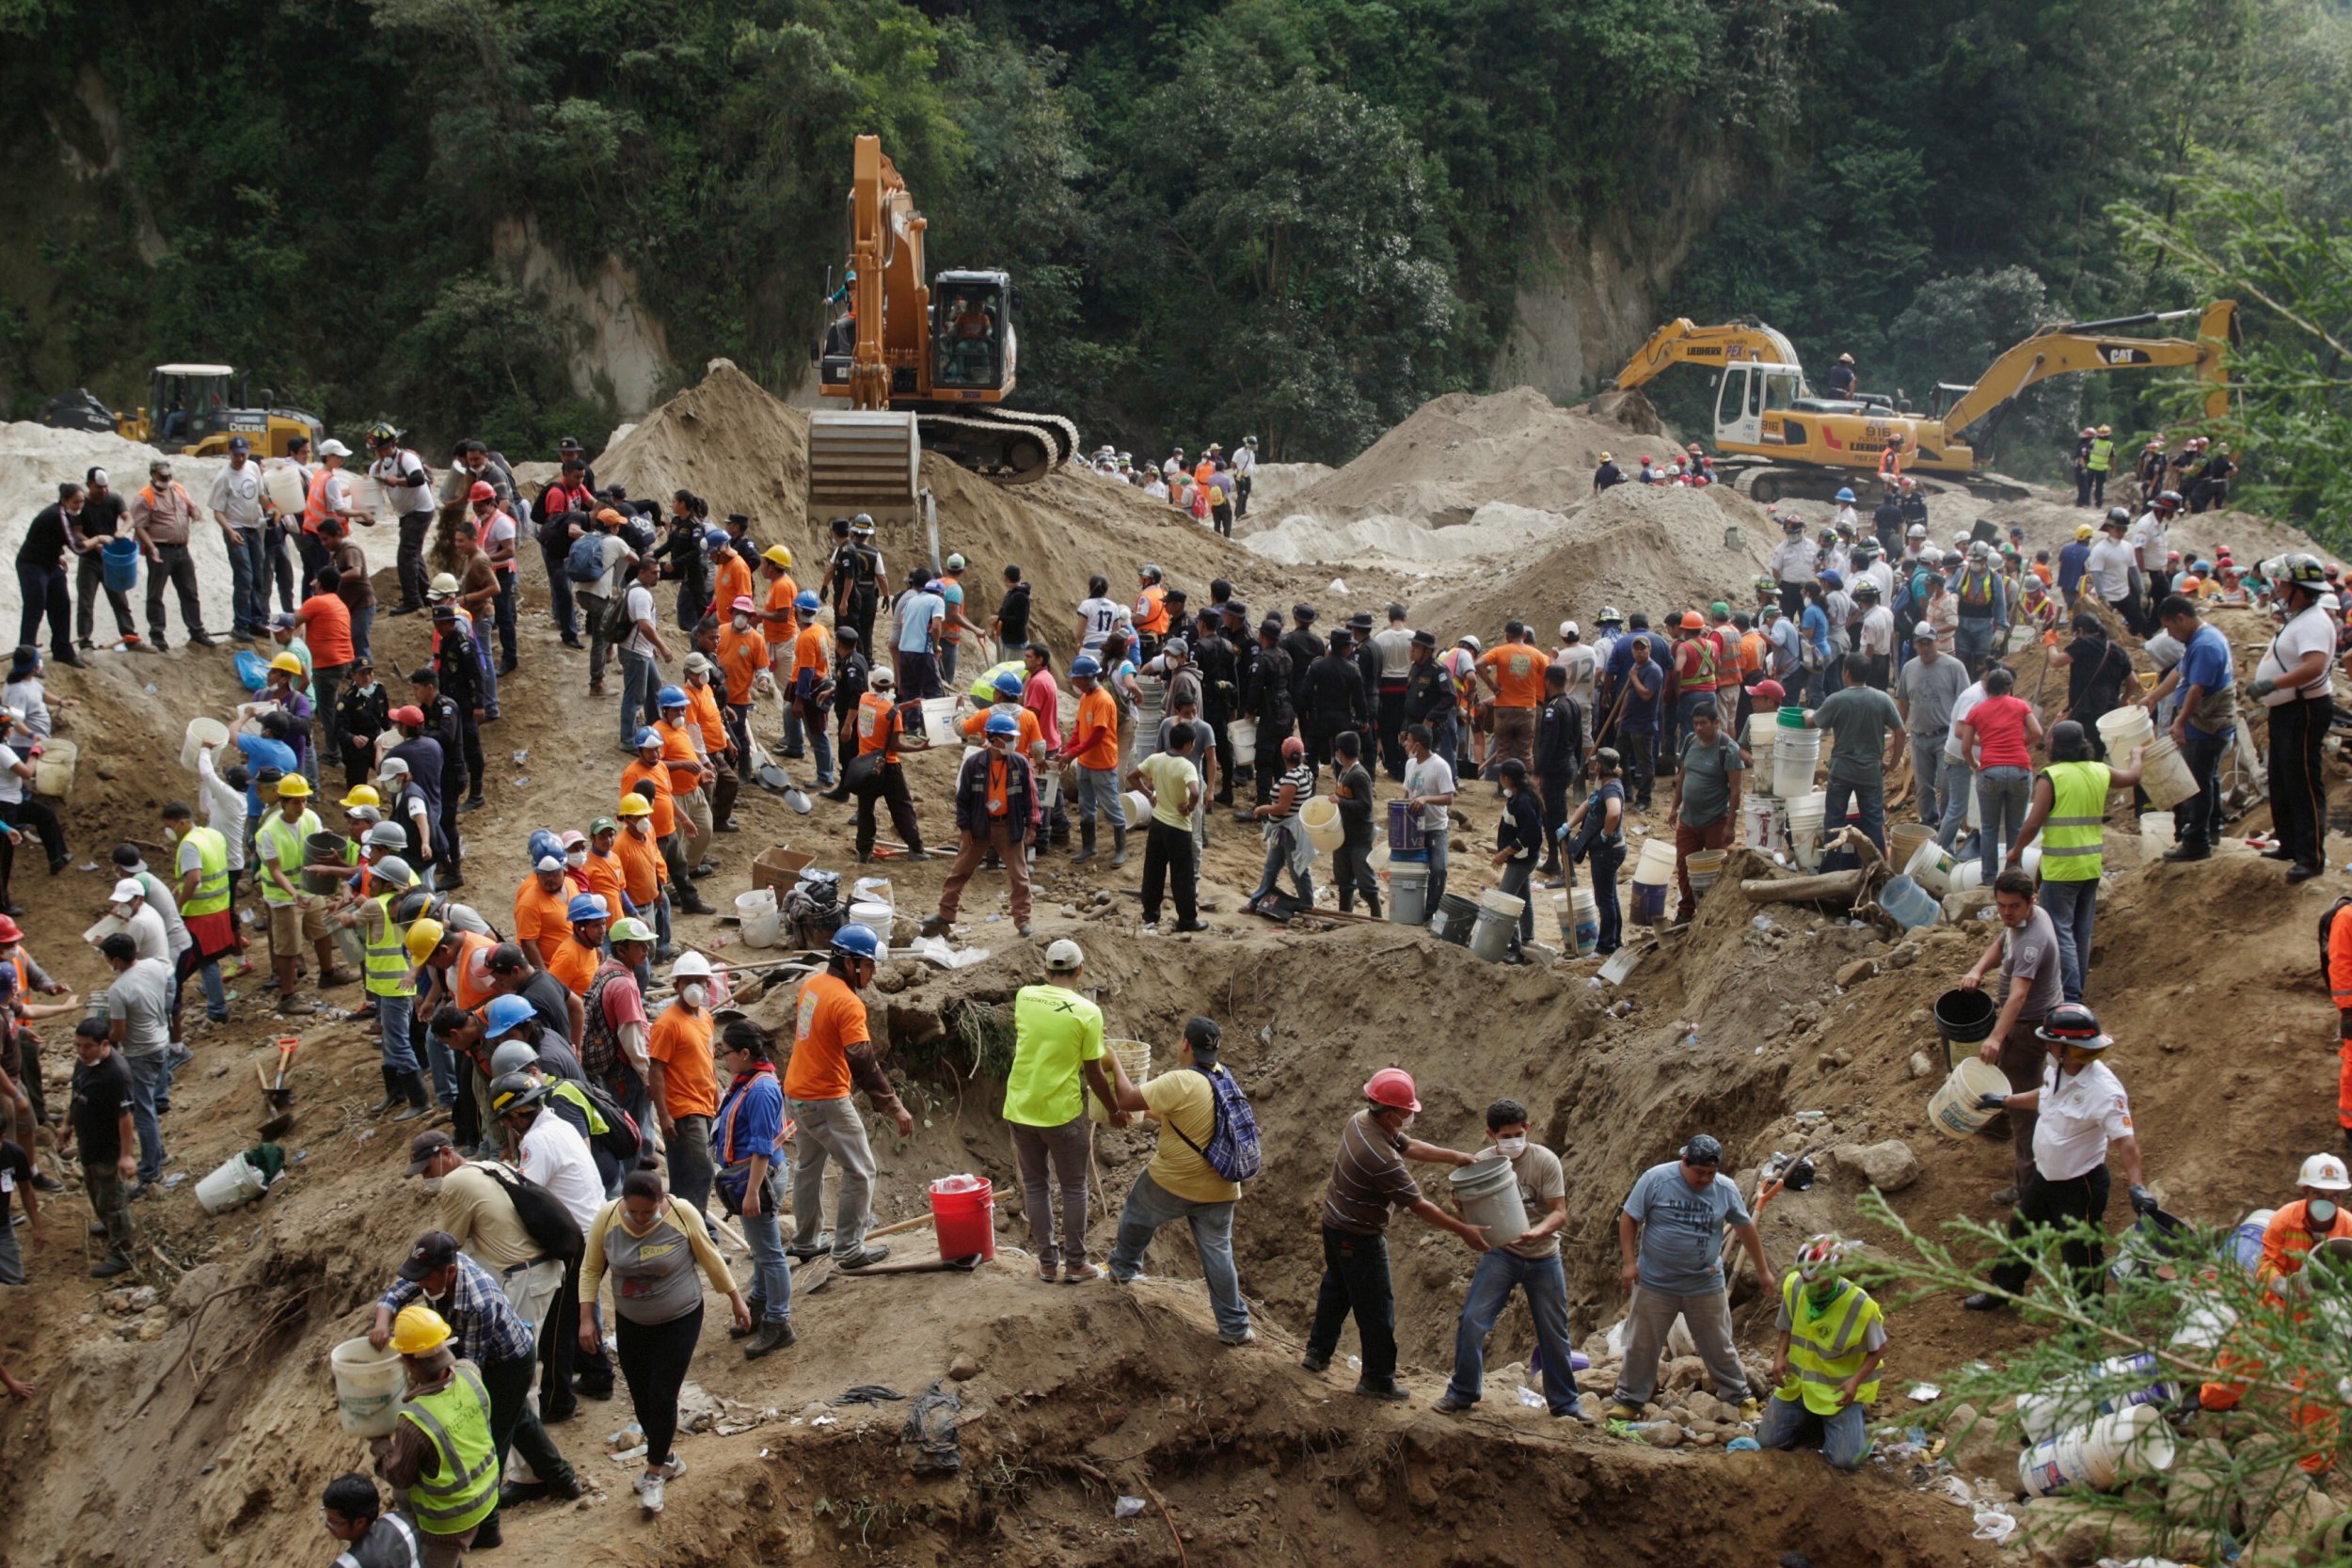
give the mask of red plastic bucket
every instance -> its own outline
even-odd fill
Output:
[[[993,1186],[987,1179],[950,1178],[932,1182],[930,1193],[941,1259],[953,1259],[977,1255],[985,1261],[995,1257]],[[974,1186],[949,1185],[963,1180],[976,1181]]]

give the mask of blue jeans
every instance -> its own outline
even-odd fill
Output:
[[[142,1184],[160,1180],[165,1153],[156,1107],[168,1101],[170,1076],[167,1049],[142,1055],[125,1055],[133,1080],[132,1111],[138,1142],[138,1177]]]
[[[1977,776],[1980,820],[1979,862],[1985,887],[1990,890],[2000,867],[2003,852],[2021,833],[2031,793],[2031,772],[2026,768],[2000,766],[1982,768]]]
[[[382,1064],[387,1069],[405,1075],[419,1070],[411,1038],[411,1024],[414,1004],[413,995],[378,995],[370,997],[377,1010]]]
[[[1775,1392],[1768,1402],[1756,1433],[1756,1442],[1763,1449],[1790,1449],[1819,1434],[1824,1458],[1835,1469],[1857,1470],[1871,1449],[1866,1407],[1858,1403],[1849,1405],[1834,1416],[1825,1418],[1811,1413],[1799,1399]]]
[[[351,610],[351,637],[355,655],[358,659],[372,661],[371,630],[377,608],[373,604]]]
[[[1833,775],[1825,784],[1823,837],[1826,844],[1847,826],[1850,806],[1859,808],[1861,832],[1883,852],[1886,845],[1884,819],[1884,793],[1883,785],[1867,785],[1841,780]],[[1823,856],[1823,870],[1850,867],[1857,863],[1851,853]]]
[[[2063,999],[2071,1004],[2083,1001],[2085,977],[2094,932],[2099,880],[2095,878],[2073,880],[2052,880],[2045,875],[2041,882],[2039,901],[2052,921],[2060,951]]]
[[[1114,1280],[1123,1283],[1136,1277],[1146,1249],[1158,1228],[1181,1218],[1188,1222],[1220,1337],[1234,1339],[1250,1327],[1248,1308],[1240,1291],[1231,1240],[1234,1207],[1232,1201],[1211,1203],[1182,1199],[1168,1193],[1146,1173],[1138,1175],[1124,1199],[1107,1268]]]
[[[1261,881],[1251,896],[1252,900],[1263,897],[1276,890],[1279,874],[1292,863],[1292,836],[1304,832],[1293,818],[1290,826],[1269,834]],[[1314,896],[1311,871],[1301,870],[1292,873],[1299,901],[1311,905]]]
[[[495,627],[494,614],[476,614],[469,618],[469,625],[475,643],[478,668],[481,675],[482,705],[487,715],[496,716],[500,711],[498,696],[498,660],[491,643],[491,634]],[[482,782],[476,779],[473,783],[474,793],[480,794]]]
[[[791,1302],[791,1269],[777,1216],[785,1202],[788,1155],[772,1163],[761,1190],[761,1212],[755,1216],[747,1212],[738,1215],[744,1239],[752,1256],[753,1282],[749,1296],[761,1305],[763,1323],[788,1323]]]
[[[1552,1416],[1570,1416],[1581,1408],[1573,1370],[1564,1268],[1559,1255],[1529,1259],[1498,1246],[1479,1257],[1457,1326],[1454,1370],[1446,1392],[1455,1400],[1475,1403],[1482,1397],[1484,1344],[1517,1287],[1524,1289],[1537,1334],[1546,1402]]]
[[[1938,793],[1942,774],[1944,732],[1939,732],[1931,739],[1913,738],[1912,756],[1917,800],[1919,821],[1931,828],[1939,827],[1943,819],[1942,804]],[[1907,868],[1896,867],[1899,872]]]
[[[267,626],[270,565],[267,550],[268,531],[266,526],[238,531],[236,543],[225,547],[232,576],[232,626],[238,629],[262,628]]]
[[[428,1061],[437,1104],[444,1110],[453,1108],[457,1101],[457,1066],[453,1050],[438,1036],[428,1033],[426,1048]]]
[[[1100,817],[1117,829],[1126,828],[1123,800],[1118,785],[1119,775],[1116,768],[1097,769],[1080,766],[1076,769],[1078,775],[1077,797],[1077,820],[1083,824]]]
[[[1974,788],[1973,773],[1965,762],[1947,754],[1941,758],[1938,791],[1943,814],[1936,836],[1940,847],[1947,852],[1951,851],[1966,829],[1967,807]]]
[[[1450,828],[1438,830],[1424,830],[1423,839],[1427,851],[1428,877],[1425,908],[1427,913],[1434,916],[1446,890],[1449,863]]]
[[[654,723],[659,712],[653,706],[658,686],[655,660],[649,656],[633,652],[624,645],[619,654],[622,676],[619,720],[619,739],[625,749],[633,749],[637,731]]]

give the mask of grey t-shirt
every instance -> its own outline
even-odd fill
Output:
[[[1638,1253],[1639,1283],[1667,1294],[1699,1295],[1722,1291],[1724,1287],[1721,1255],[1724,1224],[1746,1225],[1751,1219],[1733,1180],[1718,1172],[1708,1188],[1694,1191],[1683,1178],[1679,1160],[1649,1167],[1636,1181],[1622,1210],[1641,1226]]]
[[[1891,697],[1874,688],[1854,685],[1830,694],[1814,712],[1818,728],[1833,732],[1828,777],[1841,783],[1883,786],[1885,740],[1889,730],[1901,727],[1901,718]]]
[[[2045,910],[2036,905],[2024,927],[2004,929],[2005,953],[2000,972],[2001,987],[1994,999],[1997,1007],[2005,1004],[2011,981],[2022,976],[2032,982],[2019,1022],[2038,1022],[2062,1001],[2060,951],[2052,920]]]
[[[1952,705],[1970,682],[1965,667],[1958,657],[1942,654],[1931,662],[1916,657],[1904,665],[1898,681],[1898,693],[1909,706],[1909,729],[1915,741],[1939,740],[1950,725]]]
[[[169,1020],[172,974],[171,967],[161,958],[140,958],[109,983],[105,996],[109,1020],[124,1020],[127,1027],[118,1049],[127,1057],[146,1057],[167,1050],[170,1037]]]
[[[1531,1229],[1547,1216],[1551,1200],[1565,1197],[1564,1168],[1555,1153],[1532,1141],[1514,1164],[1520,1197],[1528,1212]],[[1531,1259],[1556,1257],[1560,1250],[1559,1233],[1555,1231],[1528,1246],[1508,1245],[1505,1249],[1517,1256]],[[1490,1242],[1508,1242],[1508,1238],[1489,1237]]]
[[[1680,754],[1680,822],[1692,827],[1705,827],[1724,818],[1729,810],[1730,785],[1729,773],[1745,768],[1738,744],[1727,731],[1720,731],[1712,747],[1702,744],[1695,734],[1685,736]]]

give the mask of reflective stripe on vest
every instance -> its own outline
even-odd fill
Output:
[[[1782,1291],[1784,1309],[1790,1322],[1788,1359],[1793,1389],[1812,1414],[1833,1416],[1838,1410],[1838,1391],[1860,1369],[1868,1352],[1865,1341],[1868,1329],[1883,1321],[1880,1307],[1859,1287],[1846,1280],[1824,1308],[1814,1310],[1798,1275],[1793,1270],[1785,1277]],[[1875,1401],[1880,1386],[1875,1378],[1859,1386],[1854,1403],[1866,1405]]]
[[[2042,878],[2054,880],[2096,879],[2101,868],[2105,800],[2109,771],[2105,764],[2081,762],[2052,763],[2042,771],[2053,785],[2053,804],[2042,829]]]
[[[455,1535],[471,1528],[494,1511],[499,1501],[500,1465],[491,1435],[488,1395],[470,1365],[459,1362],[453,1382],[435,1393],[409,1398],[401,1407],[401,1418],[414,1421],[431,1441],[439,1463],[439,1476],[430,1480],[420,1477],[407,1490],[407,1497],[419,1526],[428,1534]]]
[[[363,934],[365,990],[371,994],[382,996],[410,996],[415,994],[411,964],[405,947],[405,928],[394,919],[391,911],[393,895],[389,891],[368,901],[377,910],[379,926],[374,934]]]
[[[229,908],[230,899],[227,855],[227,840],[221,832],[206,827],[192,826],[183,836],[183,842],[196,846],[199,859],[196,892],[181,911],[183,917],[194,917],[222,912]]]
[[[2100,473],[2106,473],[2111,467],[2114,444],[2111,438],[2098,436],[2090,443],[2087,456],[2087,466],[2090,470]]]
[[[263,862],[275,861],[291,882],[297,877],[306,861],[306,848],[308,836],[323,831],[317,815],[306,809],[298,819],[291,824],[278,812],[272,812],[256,834],[258,849]],[[275,878],[264,875],[261,879],[265,903],[281,907],[292,904],[294,895],[280,888]]]
[[[568,1080],[557,1080],[550,1088],[550,1096],[574,1105],[581,1111],[591,1136],[598,1136],[610,1131],[610,1127],[581,1086]]]

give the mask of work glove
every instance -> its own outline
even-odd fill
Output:
[[[1978,1097],[1977,1104],[1979,1108],[1994,1111],[2005,1110],[2008,1096],[2004,1093],[1996,1092],[1986,1092]]]
[[[2248,689],[2249,697],[2259,703],[2278,688],[2276,682],[2267,678],[2262,678],[2252,682]]]
[[[2135,1184],[2129,1188],[2129,1200],[2136,1213],[2143,1216],[2155,1213],[2159,1207],[2156,1197],[2145,1186]]]

